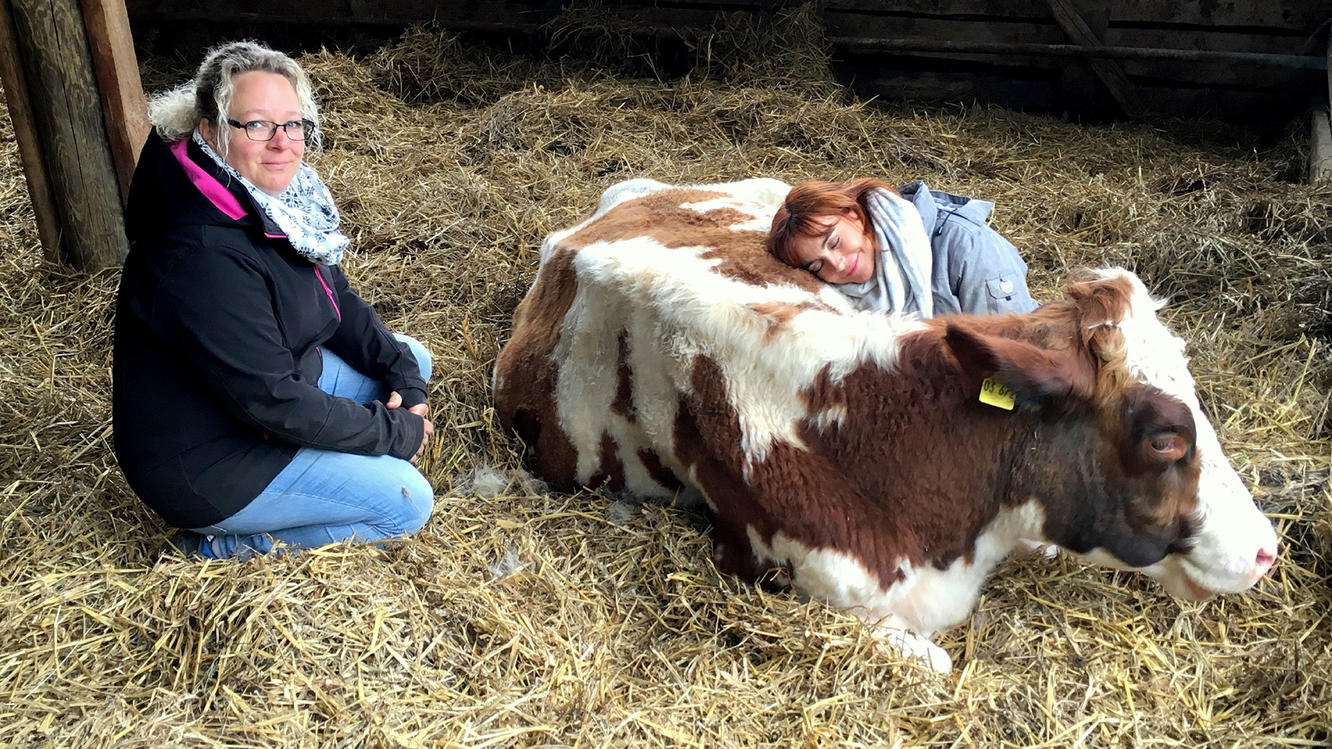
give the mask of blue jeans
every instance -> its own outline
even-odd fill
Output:
[[[208,536],[204,545],[218,558],[269,552],[275,540],[295,548],[310,548],[349,539],[370,542],[408,535],[423,527],[433,508],[433,489],[423,475],[408,461],[390,456],[368,456],[302,447],[293,459],[254,500],[233,515],[213,525],[190,530]],[[373,400],[387,401],[389,392],[382,383],[365,376],[326,349],[323,353],[323,372],[317,385],[329,394],[362,402]],[[408,336],[396,335],[411,348],[425,380],[431,377],[432,358],[423,345]]]

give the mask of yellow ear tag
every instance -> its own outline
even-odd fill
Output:
[[[992,378],[986,378],[982,383],[979,400],[983,403],[1007,410],[1013,410],[1015,406],[1015,393],[997,380]]]

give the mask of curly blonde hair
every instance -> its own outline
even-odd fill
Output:
[[[149,120],[165,140],[172,141],[187,137],[201,121],[206,120],[216,125],[225,122],[235,87],[235,79],[244,72],[262,71],[281,75],[291,83],[298,97],[301,116],[316,125],[306,139],[306,148],[317,152],[321,142],[318,110],[308,78],[298,63],[288,55],[254,41],[237,41],[216,46],[208,50],[193,80],[154,96],[149,103]],[[226,157],[232,133],[231,127],[217,127],[218,141],[215,148],[222,157]]]

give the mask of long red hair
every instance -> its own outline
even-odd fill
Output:
[[[792,188],[774,216],[766,245],[769,252],[787,265],[796,265],[790,253],[790,244],[798,235],[817,235],[824,230],[827,218],[849,210],[859,219],[868,236],[874,240],[868,214],[866,194],[874,188],[884,189],[896,195],[898,191],[877,178],[863,178],[845,182],[807,181]]]

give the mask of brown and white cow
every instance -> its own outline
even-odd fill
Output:
[[[597,484],[651,498],[700,494],[715,515],[715,561],[721,571],[755,579],[775,568],[797,588],[860,615],[900,651],[944,671],[952,662],[928,637],[967,616],[989,571],[1016,547],[1051,543],[1089,561],[1146,572],[1176,596],[1195,600],[1252,587],[1275,560],[1277,537],[1223,454],[1212,426],[1201,411],[1183,345],[1155,316],[1160,306],[1134,274],[1117,268],[1091,272],[1067,284],[1065,298],[1022,316],[915,319],[856,312],[838,291],[766,255],[762,239],[788,186],[772,179],[682,188],[636,179],[608,189],[593,217],[546,239],[536,281],[515,312],[513,337],[498,356],[493,389],[502,425],[516,430],[537,473],[560,488]],[[1012,410],[979,401],[988,379],[1016,394]]]

